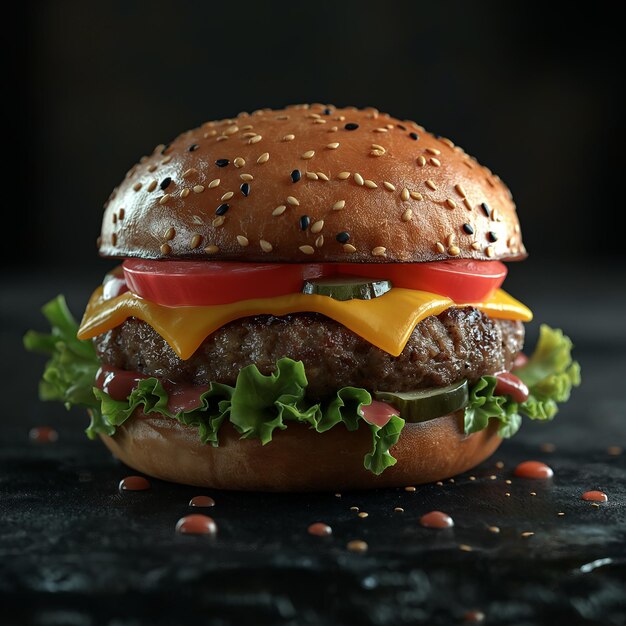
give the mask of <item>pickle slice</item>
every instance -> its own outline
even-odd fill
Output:
[[[464,380],[442,388],[434,388],[404,392],[392,392],[382,391],[373,393],[376,399],[390,404],[400,411],[400,416],[408,422],[420,422],[436,418],[456,411],[466,406],[468,399],[468,382]]]
[[[328,296],[336,300],[343,301],[354,299],[369,300],[383,295],[392,289],[392,284],[389,280],[383,279],[371,279],[360,277],[338,277],[321,278],[305,281],[302,292],[306,294]]]

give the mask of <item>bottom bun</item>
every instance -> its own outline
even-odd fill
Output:
[[[494,420],[486,430],[469,435],[463,433],[463,411],[420,423],[406,423],[398,441],[390,450],[398,462],[378,476],[363,468],[364,455],[371,449],[371,430],[362,427],[351,433],[340,425],[324,433],[318,433],[302,424],[289,423],[287,429],[275,431],[271,442],[264,446],[258,440],[241,438],[230,423],[225,423],[219,430],[220,447],[201,444],[197,429],[163,416],[146,416],[140,411],[118,428],[114,436],[100,435],[113,454],[127,465],[150,476],[173,482],[217,489],[260,491],[308,491],[397,487],[437,481],[469,470],[490,456],[501,443]]]

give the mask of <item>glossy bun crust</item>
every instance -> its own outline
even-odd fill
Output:
[[[486,429],[468,436],[463,433],[463,416],[460,412],[421,423],[407,423],[402,431],[399,441],[390,451],[398,462],[378,476],[363,468],[363,457],[371,449],[371,432],[365,428],[350,432],[339,426],[325,433],[318,433],[300,424],[290,424],[286,430],[275,432],[271,443],[264,446],[257,440],[243,440],[228,422],[219,431],[220,447],[201,444],[196,428],[183,425],[169,418],[138,413],[118,428],[114,437],[100,436],[114,455],[129,466],[150,476],[174,482],[216,489],[267,491],[309,491],[397,487],[432,482],[453,476],[472,468],[490,456],[502,441],[497,435],[497,426],[494,422]]]
[[[169,144],[157,146],[152,154],[136,164],[107,201],[98,251],[106,257],[183,258],[269,262],[423,262],[453,258],[514,260],[526,257],[518,220],[509,190],[498,177],[449,140],[432,135],[412,121],[402,121],[372,109],[340,108],[318,104],[240,114],[236,118],[207,123],[178,137]]]

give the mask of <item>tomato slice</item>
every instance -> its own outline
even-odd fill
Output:
[[[141,297],[168,306],[195,306],[225,304],[243,300],[259,298],[267,298],[301,292],[305,280],[324,276],[324,266],[320,264],[285,264],[269,263],[265,264],[210,261],[163,261],[128,259],[123,262],[124,275],[129,289]]]
[[[457,303],[466,303],[477,302],[485,299],[501,286],[507,274],[507,267],[499,261],[480,261],[459,259],[436,262],[424,263],[382,264],[338,264],[337,269],[340,273],[375,278],[385,278],[390,280],[394,287],[399,287],[432,292],[449,297]]]

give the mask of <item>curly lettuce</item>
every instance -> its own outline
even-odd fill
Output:
[[[287,358],[278,359],[274,373],[263,375],[254,364],[241,369],[234,386],[212,382],[200,397],[198,407],[174,413],[170,410],[168,393],[157,378],[141,379],[126,400],[118,401],[94,385],[99,364],[92,342],[76,338],[78,326],[61,295],[44,306],[43,311],[52,328],[50,335],[29,331],[24,338],[25,348],[49,355],[39,390],[42,400],[60,400],[66,407],[81,406],[88,410],[91,420],[86,432],[92,440],[99,434],[112,435],[139,407],[147,414],[160,414],[197,428],[202,444],[219,446],[219,428],[228,420],[242,437],[258,439],[264,445],[271,441],[276,430],[285,430],[290,422],[303,423],[321,434],[341,424],[349,431],[355,431],[362,425],[370,429],[372,440],[371,448],[364,458],[364,467],[377,475],[397,462],[389,451],[397,442],[406,421],[394,414],[382,428],[364,420],[362,407],[371,404],[372,396],[366,389],[351,387],[340,388],[331,399],[323,403],[312,403],[305,397],[308,383],[303,363]],[[526,364],[514,372],[529,386],[530,396],[524,403],[514,402],[509,396],[495,395],[496,377],[484,376],[471,388],[464,416],[465,433],[473,433],[486,428],[491,418],[499,420],[499,435],[510,438],[520,428],[522,413],[533,419],[552,419],[557,411],[557,403],[567,401],[572,387],[580,384],[580,367],[571,357],[572,342],[560,331],[543,325],[535,352]]]

